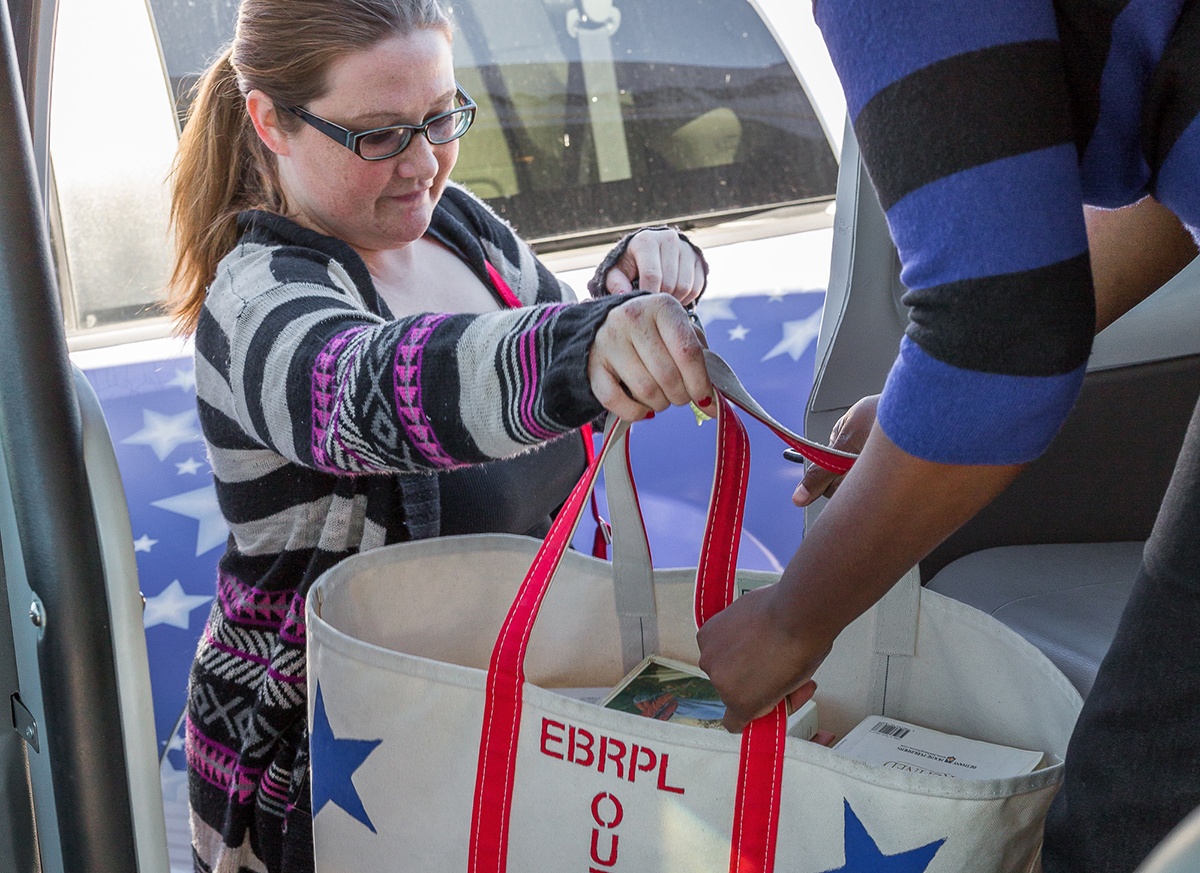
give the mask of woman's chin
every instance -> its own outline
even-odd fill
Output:
[[[382,204],[378,225],[383,235],[402,244],[414,241],[424,235],[431,223],[434,204],[425,196],[418,200],[407,198],[389,198]]]

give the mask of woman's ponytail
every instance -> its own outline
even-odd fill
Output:
[[[227,48],[198,81],[171,173],[172,187],[171,219],[175,237],[176,259],[167,294],[167,311],[175,319],[178,332],[185,335],[194,331],[206,293],[220,259],[231,250],[237,238],[237,214],[245,208],[273,206],[269,183],[264,185],[261,145],[251,123],[231,60],[232,48]]]

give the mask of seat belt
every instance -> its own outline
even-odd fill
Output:
[[[611,0],[578,0],[577,7],[567,10],[566,25],[568,34],[578,42],[600,182],[622,181],[631,177],[631,168],[616,78],[611,39],[620,26],[621,14]]]

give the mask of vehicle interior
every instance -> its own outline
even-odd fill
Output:
[[[102,230],[106,220],[89,206],[108,196],[100,189],[78,210],[64,212],[54,191],[66,172],[85,173],[95,154],[62,152],[50,173],[50,66],[55,47],[55,21],[62,7],[92,0],[4,0],[0,10],[0,294],[0,354],[6,376],[0,383],[0,546],[5,597],[0,597],[0,677],[9,700],[13,731],[0,731],[0,868],[18,873],[163,873],[171,869],[133,532],[108,426],[89,380],[71,364],[69,339],[115,324],[140,336],[163,332],[163,320],[142,316],[160,264],[143,263],[147,277],[118,284],[126,296],[89,294],[126,268],[117,262],[108,277],[81,269],[87,250],[51,246],[65,223],[90,220]],[[895,252],[849,131],[845,136],[840,169],[812,146],[821,129],[810,108],[796,104],[783,131],[771,122],[780,104],[757,107],[707,101],[701,75],[683,65],[633,65],[630,82],[589,79],[580,63],[565,64],[565,45],[586,58],[639,49],[619,41],[688,18],[683,0],[646,5],[638,15],[622,6],[625,27],[569,32],[567,0],[521,0],[560,15],[545,30],[512,28],[493,2],[465,2],[464,31],[511,30],[511,56],[469,38],[460,43],[465,90],[521,122],[479,132],[497,148],[464,157],[463,180],[489,194],[513,222],[534,227],[546,204],[566,202],[574,244],[637,222],[618,211],[637,196],[637,172],[680,171],[697,199],[675,216],[702,224],[775,206],[823,205],[837,179],[833,262],[817,348],[817,370],[805,421],[807,434],[819,440],[854,401],[880,389],[906,322]],[[921,564],[928,586],[987,611],[1037,644],[1085,695],[1109,641],[1200,386],[1200,264],[1195,264],[1099,336],[1082,397],[1058,441],[1005,494]],[[176,105],[202,58],[188,34],[228,32],[235,1],[202,5],[150,0],[164,22],[166,6],[178,5],[178,31],[159,29],[171,81],[152,97]],[[713,199],[718,171],[765,154],[782,165],[789,184],[747,201]],[[1200,867],[1200,820],[1193,816],[1144,864],[1139,873],[1175,873]],[[687,118],[661,112],[660,95],[684,84],[696,91],[696,106]],[[644,129],[615,150],[593,141],[587,161],[570,152],[615,126]],[[113,90],[99,77],[122,74],[117,65],[73,86],[84,105]],[[173,131],[133,132],[169,155]],[[745,38],[740,29],[705,37],[721,51]],[[772,84],[752,78],[739,91],[772,95]],[[136,209],[165,207],[156,194],[141,193]],[[545,225],[539,238],[551,250],[560,226]],[[86,23],[57,37],[87,40]],[[773,58],[748,76],[767,75],[778,60]],[[535,49],[543,62],[518,64]],[[65,120],[55,135],[71,140]],[[564,187],[565,174],[586,184]]]

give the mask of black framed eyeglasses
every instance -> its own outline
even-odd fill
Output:
[[[362,131],[353,131],[315,115],[299,106],[291,106],[285,108],[309,125],[350,150],[364,160],[376,161],[394,157],[407,147],[415,134],[423,134],[432,145],[439,145],[451,142],[467,132],[474,120],[477,106],[461,86],[456,83],[456,108],[433,116],[418,125],[399,124]]]

